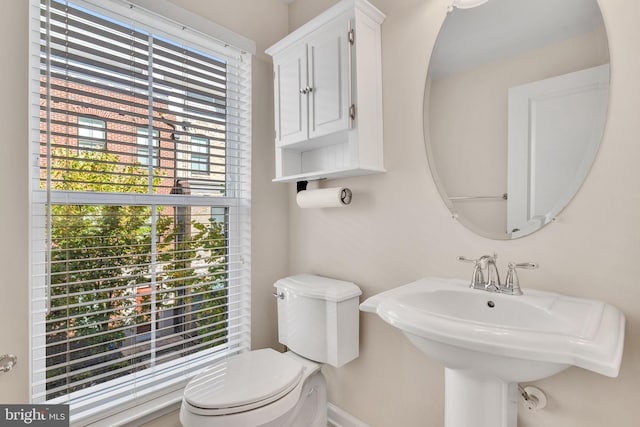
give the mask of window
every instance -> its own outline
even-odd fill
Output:
[[[140,165],[147,166],[149,165],[149,132],[148,128],[137,128],[137,160]],[[153,148],[152,157],[152,165],[157,168],[160,164],[159,134],[159,131],[153,129],[153,135],[152,144]]]
[[[78,147],[91,150],[104,150],[106,147],[106,125],[104,121],[98,119],[83,117],[78,117]]]
[[[72,422],[82,424],[109,419],[128,408],[153,402],[154,407],[175,401],[191,376],[217,359],[250,348],[250,131],[251,55],[189,28],[121,0],[31,0],[32,121],[31,150],[33,157],[31,200],[31,355],[32,399],[34,403],[69,403]]]
[[[191,168],[194,173],[209,174],[209,143],[208,139],[199,137],[192,136],[191,139],[192,144],[191,163]]]

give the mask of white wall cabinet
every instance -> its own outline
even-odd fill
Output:
[[[365,0],[343,0],[265,51],[273,57],[274,75],[276,181],[295,181],[345,177],[380,172],[384,172],[382,144],[382,90],[380,40],[380,26],[385,16]]]

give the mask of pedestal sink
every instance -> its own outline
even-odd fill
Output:
[[[468,281],[452,279],[424,278],[412,283],[372,296],[359,306],[362,311],[376,313],[385,321],[403,332],[411,342],[427,355],[445,365],[445,427],[515,427],[517,422],[518,382],[538,380],[557,373],[571,366],[577,366],[612,378],[618,375],[623,349],[625,317],[620,310],[602,302],[528,289],[520,296],[507,295],[469,288]]]

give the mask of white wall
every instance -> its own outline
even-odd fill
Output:
[[[600,299],[620,307],[627,315],[627,339],[620,377],[614,380],[575,367],[538,383],[551,400],[546,411],[521,414],[519,427],[637,427],[638,379],[640,375],[640,193],[640,145],[637,141],[640,130],[640,55],[640,3],[622,0],[600,0],[609,39],[612,70],[609,118],[600,152],[586,183],[558,220],[532,236],[513,241],[494,241],[478,237],[451,218],[432,181],[425,155],[422,127],[422,101],[429,56],[450,0],[371,0],[388,16],[383,25],[384,134],[386,175],[330,181],[327,185],[347,185],[353,190],[354,201],[347,209],[299,210],[290,199],[291,235],[290,264],[293,272],[319,273],[357,282],[364,291],[363,298],[425,276],[470,277],[470,266],[456,262],[456,255],[476,256],[497,250],[503,273],[508,260],[540,262],[540,269],[521,273],[522,285]],[[361,357],[341,369],[326,369],[331,401],[374,427],[443,426],[443,367],[420,354],[401,334],[372,314],[361,314]],[[290,28],[295,28],[335,1],[331,0],[297,0],[290,8]]]

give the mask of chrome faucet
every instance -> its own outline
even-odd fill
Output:
[[[516,270],[518,268],[531,269],[538,268],[538,264],[534,263],[509,263],[507,276],[504,284],[501,284],[496,263],[497,255],[495,252],[493,255],[484,255],[477,259],[472,259],[461,256],[457,257],[459,261],[470,262],[474,264],[470,287],[474,289],[479,289],[491,292],[497,292],[512,295],[522,295]]]

